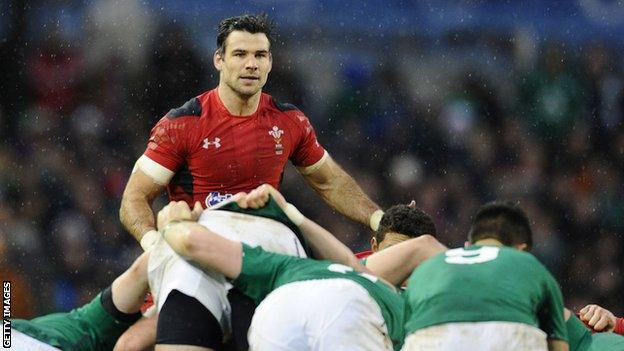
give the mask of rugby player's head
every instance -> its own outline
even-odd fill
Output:
[[[270,46],[274,40],[272,33],[274,26],[274,22],[270,20],[266,14],[250,15],[248,14],[244,15],[228,18],[221,21],[218,26],[217,43],[218,51],[223,55],[226,51],[227,39],[232,32],[237,31],[248,32],[246,33],[254,34],[261,33],[265,35]]]
[[[522,209],[517,205],[511,202],[495,201],[483,205],[478,211],[472,223],[468,236],[468,241],[472,244],[478,241],[486,239],[494,239],[506,246],[512,246],[521,250],[530,251],[533,243],[532,238],[532,232],[528,218]]]
[[[371,242],[372,251],[378,251],[403,241],[423,235],[428,234],[433,236],[437,235],[435,224],[429,215],[420,209],[410,205],[398,204],[386,210],[380,222],[380,224]]]
[[[219,72],[219,88],[220,94],[232,93],[240,98],[245,100],[259,95],[268,78],[268,75],[272,68],[272,56],[270,51],[273,40],[271,34],[273,23],[264,15],[245,15],[224,19],[218,26],[217,44],[218,48],[213,55],[213,64]]]

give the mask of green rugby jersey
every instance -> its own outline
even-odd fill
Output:
[[[589,329],[574,315],[570,315],[572,316],[566,322],[566,326],[568,334],[568,338],[569,346],[570,351],[589,351],[592,343],[592,336]]]
[[[566,323],[568,334],[570,351],[624,351],[624,337],[613,333],[605,332],[592,334],[590,330],[573,314]]]
[[[354,281],[367,290],[370,296],[376,301],[380,308],[388,330],[389,335],[396,350],[400,347],[404,338],[403,326],[404,316],[404,302],[397,292],[374,276],[356,272],[350,267],[326,261],[311,260],[267,252],[259,247],[253,248],[243,243],[243,262],[240,276],[231,283],[252,299],[258,304],[272,291],[281,286],[289,283],[301,281],[323,279],[346,279]]]
[[[591,346],[590,351],[624,351],[624,336],[609,332],[603,333],[597,333],[592,335],[592,342]]]
[[[533,256],[525,252],[506,247],[486,246],[473,246],[466,248],[452,249],[426,260],[411,275],[405,295],[409,313],[405,328],[407,333],[438,324],[457,322],[502,321],[522,323],[537,327],[545,331],[549,338],[567,340],[567,334],[563,314],[562,294],[556,281],[543,265]]]
[[[12,319],[12,328],[51,346],[64,350],[78,351],[83,350],[112,350],[117,340],[126,329],[132,324],[119,321],[112,317],[104,308],[101,301],[101,294],[98,294],[90,303],[66,313],[55,313],[30,320]]]

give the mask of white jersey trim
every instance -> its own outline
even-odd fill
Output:
[[[315,163],[312,165],[305,167],[297,167],[298,171],[303,175],[308,175],[313,173],[319,169],[329,158],[329,153],[325,150],[323,155],[320,160]]]
[[[167,185],[173,177],[175,173],[155,161],[154,161],[145,155],[142,155],[136,162],[134,167],[131,173],[135,173],[138,168],[144,173],[153,179],[157,184],[162,185]]]

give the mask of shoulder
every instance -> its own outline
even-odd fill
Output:
[[[271,118],[277,118],[285,122],[295,128],[304,131],[304,129],[306,134],[312,130],[312,126],[307,116],[296,106],[290,103],[277,101],[267,94],[267,107],[271,112]]]
[[[181,117],[200,117],[202,113],[202,105],[200,101],[200,97],[195,97],[187,101],[182,105],[176,108],[171,109],[165,116],[168,120],[173,120],[177,119]]]

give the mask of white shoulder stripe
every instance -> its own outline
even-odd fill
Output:
[[[321,159],[312,165],[305,167],[299,167],[297,168],[299,172],[303,175],[308,175],[313,173],[319,169],[327,160],[329,157],[329,153],[325,150],[323,155]]]
[[[142,155],[137,161],[133,169],[132,173],[136,172],[137,169],[139,169],[144,173],[149,176],[158,184],[163,185],[167,185],[175,173],[158,163],[154,161],[145,155]]]

